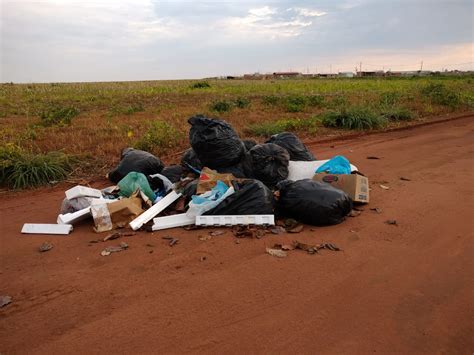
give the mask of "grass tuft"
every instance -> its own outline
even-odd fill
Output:
[[[165,122],[161,121],[151,121],[148,129],[142,137],[140,138],[133,144],[134,148],[147,151],[152,152],[158,148],[171,148],[177,145],[181,141],[182,137],[182,132],[178,131],[176,128]]]
[[[388,122],[383,116],[379,115],[370,108],[354,106],[355,107],[346,108],[336,111],[329,111],[323,114],[322,119],[322,123],[325,127],[340,128],[353,130],[374,129],[383,127]]]
[[[204,81],[199,81],[201,82],[192,83],[194,84],[190,85],[190,88],[193,89],[210,88],[211,86],[208,82]]]
[[[426,97],[430,98],[431,102],[439,105],[448,106],[453,109],[457,107],[461,104],[461,97],[459,93],[453,90],[448,88],[442,83],[430,83],[421,90],[422,95],[426,96]]]
[[[11,144],[0,147],[0,184],[15,189],[20,189],[39,186],[46,184],[52,181],[58,181],[66,178],[72,167],[71,158],[62,152],[50,152],[46,154],[35,154],[25,151],[19,147]]]
[[[210,110],[215,111],[220,113],[227,112],[231,110],[233,106],[232,103],[225,100],[221,100],[223,101],[214,101],[210,106]]]
[[[73,106],[65,106],[63,107],[59,106],[55,106],[43,111],[40,114],[40,124],[45,127],[56,126],[63,126],[70,125],[72,119],[80,113],[79,109]]]
[[[391,121],[407,121],[412,120],[415,118],[415,114],[409,109],[404,107],[392,106],[394,107],[387,108],[383,110],[382,111],[382,116]]]

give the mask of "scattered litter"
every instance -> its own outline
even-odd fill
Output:
[[[367,159],[372,159],[377,160],[382,158],[375,156],[374,156],[367,156]]]
[[[104,249],[101,253],[102,256],[107,256],[111,254],[111,253],[120,252],[124,250],[128,249],[128,244],[123,242],[122,242],[118,245],[120,246],[110,246]]]
[[[316,245],[310,245],[296,241],[294,241],[293,244],[294,249],[298,249],[306,251],[310,254],[313,254],[318,253],[319,250],[323,249],[327,249],[333,251],[338,251],[342,250],[335,245],[330,243],[324,243]]]
[[[110,234],[103,238],[103,242],[105,242],[109,240],[112,240],[117,239],[121,237],[132,236],[136,234],[135,232],[115,232],[111,234]]]
[[[205,261],[206,259],[207,261],[207,257],[205,256],[201,256],[200,259],[201,262]]]
[[[236,244],[240,244],[240,240],[239,239],[235,239],[234,243]]]
[[[286,233],[286,229],[281,226],[276,226],[272,228],[271,227],[270,232],[273,234],[279,235],[280,234]]]
[[[386,220],[385,223],[391,225],[398,225],[397,221],[393,219],[388,219],[390,220]]]
[[[288,166],[289,173],[288,176],[288,180],[297,181],[297,180],[310,179],[315,175],[315,173],[320,167],[329,162],[329,160],[302,161],[296,161],[290,160]],[[359,171],[358,170],[357,166],[350,164],[351,172]]]
[[[212,238],[211,235],[207,235],[203,236],[199,236],[198,238],[200,241],[204,241],[209,240]]]
[[[405,181],[411,181],[411,179],[404,177],[400,177],[400,180]]]
[[[223,230],[216,230],[218,231],[213,231],[209,232],[209,235],[213,237],[219,236],[225,234],[225,231]]]
[[[232,232],[233,233],[235,237],[240,238],[255,238],[259,239],[266,234],[265,229],[258,229],[257,226],[237,226],[233,227]]]
[[[101,198],[103,193],[99,190],[84,186],[78,185],[66,191],[65,190],[65,195],[68,200],[69,200],[80,197],[88,197]]]
[[[174,238],[169,241],[169,246],[173,246],[177,244],[178,244],[179,240],[180,239]]]
[[[54,247],[53,246],[52,244],[48,242],[45,242],[41,244],[39,248],[39,252],[45,252],[50,250]]]
[[[288,229],[285,230],[289,233],[299,233],[303,231],[304,227],[302,224],[300,224],[292,228]]]
[[[12,300],[11,296],[5,295],[1,295],[0,298],[0,308],[1,308],[11,303],[12,301]]]
[[[266,248],[266,253],[267,253],[272,256],[278,257],[280,258],[287,257],[287,252],[279,249]]]
[[[368,203],[370,199],[369,192],[369,182],[368,178],[360,174],[316,174],[313,176],[313,180],[322,182],[327,183],[336,188],[343,191],[351,198],[353,202]]]
[[[390,188],[388,186],[384,185],[380,184],[382,185],[379,185],[381,188],[385,190],[389,190]]]
[[[46,234],[63,235],[67,235],[73,230],[73,226],[69,224],[39,224],[25,223],[22,228],[21,233],[28,234]]]
[[[373,208],[370,208],[370,210],[376,212],[377,214],[381,214],[382,213],[382,209],[377,207]]]
[[[360,215],[361,213],[362,212],[358,210],[352,209],[348,216],[351,217],[356,217]]]
[[[280,249],[286,251],[293,250],[296,248],[292,245],[280,244],[274,244],[274,249]]]

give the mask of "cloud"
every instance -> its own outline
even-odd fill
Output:
[[[327,14],[327,12],[310,9],[304,8],[294,8],[295,12],[302,16],[307,17],[318,17],[323,16]]]

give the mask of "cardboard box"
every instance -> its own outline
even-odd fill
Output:
[[[369,183],[368,178],[362,175],[356,174],[329,174],[321,173],[314,175],[313,180],[323,182],[329,183],[334,187],[342,190],[348,194],[354,202],[367,203],[369,202]]]

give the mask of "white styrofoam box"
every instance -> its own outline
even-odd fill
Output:
[[[141,226],[149,221],[161,212],[175,201],[183,194],[179,193],[176,193],[174,190],[169,193],[162,199],[143,213],[137,217],[132,221],[129,224],[132,230],[138,230]]]
[[[274,215],[227,215],[205,216],[201,215],[196,217],[195,225],[206,225],[210,226],[223,225],[221,226],[230,225],[274,225]]]
[[[288,166],[289,174],[287,179],[294,181],[305,179],[312,179],[317,169],[324,164],[330,160],[305,161],[290,161]],[[357,167],[351,164],[351,172],[358,171]]]
[[[185,212],[184,214],[179,214],[168,216],[153,218],[154,224],[152,227],[153,231],[172,228],[185,226],[190,225],[195,223],[196,217],[188,217]]]
[[[21,233],[30,234],[46,234],[67,235],[73,230],[73,226],[69,224],[41,224],[25,223],[22,228]]]
[[[73,224],[80,221],[85,219],[92,214],[90,212],[91,208],[89,207],[80,210],[73,213],[59,214],[57,219],[57,223],[60,224]]]
[[[78,185],[66,191],[65,192],[66,198],[70,200],[71,199],[81,197],[92,197],[101,198],[102,194],[100,190],[84,186]]]

